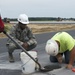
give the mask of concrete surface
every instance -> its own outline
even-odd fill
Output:
[[[7,38],[2,38],[4,39],[0,39],[0,75],[26,75],[24,74],[23,74],[21,69],[22,63],[20,59],[20,56],[19,55],[21,51],[21,49],[17,50],[15,50],[13,54],[14,54],[15,62],[14,63],[10,63],[8,60],[8,55],[6,46],[5,46]],[[52,32],[48,33],[40,34],[35,35],[38,42],[38,44],[36,48],[33,50],[37,51],[38,55],[38,60],[42,67],[46,66],[47,65],[54,65],[54,64],[58,65],[58,63],[51,63],[49,60],[49,56],[46,54],[45,49],[45,44],[47,40],[53,36],[56,32]],[[53,71],[45,72],[35,72],[31,74],[27,74],[30,75],[75,75],[75,72],[73,72],[70,70],[64,68],[65,64],[63,63],[64,64],[59,64],[63,67],[59,69],[54,69]],[[74,38],[75,36],[75,30],[71,30],[66,32],[70,33]]]

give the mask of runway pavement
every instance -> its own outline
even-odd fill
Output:
[[[0,75],[26,75],[24,74],[23,74],[21,70],[22,62],[21,62],[19,54],[20,54],[21,50],[22,49],[19,49],[15,50],[14,54],[15,62],[14,63],[10,63],[8,60],[8,55],[6,46],[6,42],[7,38],[2,38],[4,39],[0,39]],[[36,48],[33,50],[37,51],[38,55],[37,58],[38,56],[38,60],[41,65],[41,66],[50,65],[54,65],[54,63],[51,63],[49,60],[49,56],[46,54],[45,49],[45,44],[47,40],[53,36],[56,32],[51,32],[49,33],[38,34],[36,35],[35,36],[37,40],[38,44]],[[75,75],[75,72],[73,72],[70,70],[64,68],[64,64],[65,66],[64,62],[63,64],[59,64],[63,67],[59,69],[54,69],[53,71],[45,72],[47,73],[43,72],[45,73],[41,72],[37,72],[30,74],[27,75],[64,75],[62,74],[67,75]],[[74,37],[75,37],[75,30],[68,30],[70,31],[66,31]],[[58,63],[55,64],[58,65]]]

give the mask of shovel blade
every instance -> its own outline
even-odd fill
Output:
[[[59,65],[47,65],[40,69],[41,72],[47,72],[52,71],[52,70],[61,68],[61,66]]]

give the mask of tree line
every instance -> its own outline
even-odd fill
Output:
[[[66,18],[56,17],[58,18],[54,17],[29,17],[29,21],[59,21],[66,20],[70,20],[75,21],[75,18]],[[9,23],[11,21],[17,21],[17,18],[4,18],[3,20],[4,22]]]

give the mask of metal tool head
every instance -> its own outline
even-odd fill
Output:
[[[61,68],[61,66],[59,65],[47,65],[41,68],[40,69],[41,72],[47,72],[52,71],[52,70]]]
[[[44,67],[39,70],[42,72],[49,72],[51,70],[49,69],[48,69]]]

